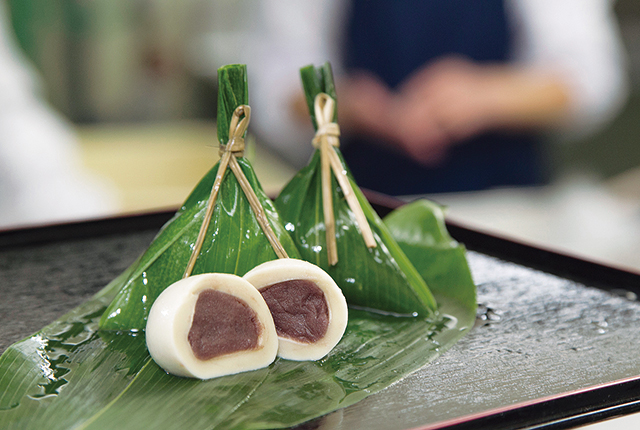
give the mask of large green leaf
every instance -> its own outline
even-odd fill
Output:
[[[384,316],[351,310],[346,334],[329,356],[319,362],[298,362],[279,359],[268,368],[205,381],[186,379],[168,375],[150,359],[145,347],[143,334],[103,334],[97,331],[98,318],[104,307],[104,300],[94,298],[39,333],[10,347],[0,359],[0,429],[142,429],[279,428],[288,427],[352,404],[398,380],[436,358],[468,330],[460,321],[468,318],[468,311],[453,301],[441,309],[441,315],[432,321]]]
[[[431,201],[423,199],[403,206],[385,217],[384,222],[399,245],[429,285],[433,293],[437,295],[440,301],[443,296],[457,301],[464,306],[475,312],[476,304],[476,291],[466,259],[466,250],[464,246],[451,238],[446,228],[444,211],[441,206]]]
[[[316,362],[297,362],[279,359],[268,368],[206,381],[191,380],[167,375],[151,360],[145,347],[143,333],[122,333],[98,331],[98,319],[125,279],[130,277],[139,261],[90,300],[32,336],[9,347],[0,359],[0,429],[144,429],[279,428],[288,427],[352,404],[398,380],[436,358],[463,336],[473,324],[475,312],[470,300],[475,296],[474,287],[466,282],[459,283],[453,295],[446,281],[434,283],[440,311],[427,319],[390,317],[351,309],[347,330],[342,340],[326,358]],[[399,239],[411,237],[414,244],[437,252],[438,247],[430,238],[442,235],[437,225],[410,218],[398,225],[391,221],[392,231]],[[458,279],[457,273],[468,273],[467,262],[445,254],[441,262],[452,272],[437,279]],[[414,263],[420,264],[422,253],[416,251]]]
[[[100,327],[104,330],[143,330],[150,307],[164,289],[182,277],[204,218],[213,183],[218,170],[219,162],[203,178],[178,212],[163,228],[127,277],[121,280],[118,293],[102,317]],[[227,168],[216,202],[214,212],[208,227],[206,239],[192,273],[196,274],[209,272],[230,273],[242,276],[258,264],[277,258],[234,174]],[[232,112],[239,105],[247,103],[246,72],[243,65],[225,66],[220,71],[219,121],[226,121],[227,135]],[[238,158],[238,162],[261,202],[272,228],[290,257],[298,257],[298,251],[283,227],[272,201],[265,194],[249,162],[244,158]]]
[[[378,247],[368,248],[363,239],[354,214],[347,204],[343,191],[332,176],[332,197],[336,228],[336,236],[339,261],[334,267],[328,263],[326,247],[326,231],[323,213],[320,154],[317,149],[308,165],[299,172],[283,189],[275,203],[303,258],[321,267],[329,273],[341,288],[349,304],[401,314],[414,314],[427,315],[436,309],[435,301],[427,285],[396,243],[348,173],[350,183],[356,194],[374,235]],[[321,68],[305,67],[300,71],[310,109],[313,114],[313,100],[318,93],[326,91],[335,97],[330,68],[326,65]],[[345,172],[349,170],[337,148],[336,150]]]
[[[190,380],[169,376],[152,361],[148,354],[142,333],[126,334],[97,331],[98,319],[105,308],[103,295],[89,301],[35,335],[10,347],[0,359],[0,429],[94,429],[193,428],[208,428],[231,413],[249,397],[267,375],[268,369],[207,381]],[[193,413],[181,415],[180,411],[185,409]],[[180,421],[171,418],[176,413]],[[185,427],[178,425],[181,420]]]

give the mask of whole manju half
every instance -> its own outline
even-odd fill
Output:
[[[326,64],[321,67],[308,66],[301,69],[301,76],[313,124],[317,132],[312,144],[317,148],[310,161],[284,188],[275,202],[277,208],[303,258],[321,267],[331,275],[342,290],[349,305],[368,309],[413,316],[428,316],[436,310],[436,303],[426,283],[407,258],[355,183],[339,150],[339,129],[336,123],[336,94],[330,65]]]

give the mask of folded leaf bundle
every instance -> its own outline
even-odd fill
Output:
[[[160,231],[147,250],[134,264],[128,276],[120,280],[120,290],[101,318],[100,329],[126,331],[144,330],[150,308],[162,291],[175,282],[188,275],[213,272],[243,275],[259,264],[285,256],[295,257],[299,255],[293,242],[286,232],[271,200],[266,196],[248,160],[243,157],[244,138],[249,117],[246,69],[245,65],[230,65],[219,69],[218,124],[218,136],[222,151],[221,159],[201,180],[176,214]],[[243,182],[238,179],[242,174],[247,179]]]
[[[335,108],[336,95],[330,65],[319,67],[309,66],[301,69],[301,76],[313,124],[317,131],[314,145],[317,149],[309,162],[283,189],[275,203],[303,258],[325,269],[335,280],[342,290],[349,305],[405,315],[428,315],[436,310],[436,303],[427,285],[397,244],[353,180],[338,147],[339,131],[335,122],[337,116]]]

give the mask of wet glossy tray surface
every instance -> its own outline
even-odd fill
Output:
[[[640,303],[634,299],[640,294],[640,276],[486,235],[460,226],[450,225],[451,233],[470,248],[468,257],[478,290],[478,324],[472,331],[439,359],[398,383],[352,406],[309,424],[308,428],[364,429],[413,428],[515,428],[530,427],[565,428],[615,414],[637,410],[640,397]],[[148,215],[0,233],[0,350],[36,331],[87,299],[125,269],[147,246],[170,213]]]

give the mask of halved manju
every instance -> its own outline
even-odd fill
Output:
[[[333,279],[321,268],[303,260],[284,258],[263,263],[245,274],[244,278],[258,290],[267,303],[274,321],[279,341],[278,355],[283,358],[293,360],[318,360],[328,354],[337,344],[343,336],[348,320],[348,309],[344,295]]]
[[[163,291],[151,307],[146,327],[146,340],[148,349],[155,362],[167,372],[179,376],[207,379],[266,367],[274,361],[278,347],[278,339],[271,314],[264,299],[252,285],[241,277],[231,274],[212,273],[191,276],[176,282]]]

